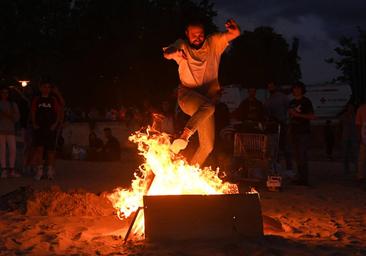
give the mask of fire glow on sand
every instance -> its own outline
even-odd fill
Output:
[[[176,155],[170,151],[170,139],[168,134],[152,132],[148,129],[144,132],[137,132],[129,137],[129,140],[137,144],[140,154],[144,157],[145,161],[134,174],[135,178],[132,181],[131,188],[127,189],[118,188],[112,193],[107,196],[117,210],[118,217],[123,220],[127,218],[136,211],[143,205],[143,195],[185,195],[192,194],[201,195],[234,194],[238,193],[237,185],[224,182],[218,177],[218,170],[215,171],[210,168],[204,168],[202,169],[197,166],[190,165],[182,156]],[[142,237],[144,233],[144,219],[143,212],[140,212],[136,220],[132,233],[137,237]],[[155,176],[152,178],[148,177]]]

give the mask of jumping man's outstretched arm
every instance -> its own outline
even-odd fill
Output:
[[[187,57],[183,50],[181,49],[179,49],[174,46],[168,46],[170,47],[163,48],[163,52],[164,58],[168,59],[168,60],[172,59],[178,62],[182,59],[187,59]]]
[[[224,33],[228,41],[229,42],[233,40],[239,36],[241,34],[239,25],[236,23],[234,19],[229,19],[225,24],[227,31],[225,32]]]

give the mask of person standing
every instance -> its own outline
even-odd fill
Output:
[[[13,92],[15,92],[17,97],[16,98],[17,105],[19,109],[20,117],[18,122],[23,142],[23,154],[22,165],[23,170],[22,171],[23,175],[31,174],[31,164],[30,162],[32,154],[32,129],[30,121],[30,113],[31,103],[33,92],[32,88],[29,85],[25,87],[10,86]]]
[[[357,109],[356,118],[356,122],[357,132],[360,139],[359,148],[358,168],[356,180],[360,182],[364,182],[365,180],[365,175],[366,155],[366,103],[364,103]]]
[[[292,145],[293,150],[298,173],[298,179],[294,182],[299,185],[309,186],[308,173],[308,164],[307,151],[309,146],[311,130],[310,121],[315,119],[315,117],[312,102],[306,97],[304,95],[306,91],[303,83],[297,81],[292,87],[292,91],[294,99],[290,101],[289,105],[290,127],[290,133]]]
[[[34,133],[34,149],[32,161],[32,164],[36,166],[36,172],[35,179],[40,180],[43,175],[43,161],[44,151],[47,155],[47,178],[51,180],[54,179],[55,169],[54,170],[57,133],[57,128],[58,128],[62,118],[61,109],[58,99],[50,95],[52,86],[49,82],[42,82],[40,85],[41,96],[34,98],[32,102],[31,111],[31,116]]]
[[[265,101],[264,105],[269,118],[272,121],[274,121],[279,124],[280,128],[279,145],[279,149],[283,154],[285,158],[286,164],[287,174],[292,176],[293,170],[292,161],[289,147],[288,138],[288,110],[290,101],[287,95],[279,91],[277,85],[273,82],[268,82],[267,89],[269,93],[269,98]]]
[[[263,103],[257,99],[256,94],[256,88],[251,87],[249,88],[248,89],[248,97],[241,102],[239,106],[233,113],[233,115],[235,118],[243,123],[248,122],[254,122],[256,123],[263,122],[265,118],[265,115]]]
[[[217,98],[220,87],[218,80],[218,73],[221,56],[229,42],[240,36],[240,30],[238,25],[232,18],[225,23],[227,31],[222,33],[215,33],[206,37],[205,29],[203,24],[198,22],[188,24],[185,33],[188,40],[178,40],[172,45],[164,49],[164,57],[169,60],[175,60],[178,65],[180,84],[178,91],[178,103],[183,112],[191,116],[186,124],[182,133],[178,139],[174,140],[171,147],[172,151],[176,153],[186,148],[190,137],[198,130],[199,146],[191,160],[191,164],[195,164],[202,165],[213,149],[215,136],[214,122],[215,102]]]
[[[121,156],[121,148],[120,143],[116,137],[114,136],[113,136],[111,128],[107,127],[105,128],[104,129],[104,133],[106,141],[103,147],[104,160],[109,161],[119,161]]]
[[[9,92],[8,88],[2,88],[0,91],[0,153],[1,167],[2,171],[1,174],[1,178],[14,177],[19,177],[20,175],[15,172],[16,148],[15,126],[16,122],[18,122],[20,117],[18,107],[16,103],[9,101]],[[7,159],[7,150],[7,146],[9,151],[9,159]],[[7,167],[7,160],[9,165]]]
[[[343,155],[344,161],[344,174],[350,174],[351,172],[350,167],[350,163],[354,165],[354,169],[352,171],[354,175],[357,165],[356,163],[357,147],[358,143],[357,142],[357,132],[355,118],[355,107],[352,103],[348,103],[345,108],[340,115],[339,118],[341,128],[342,148]]]
[[[335,141],[335,135],[334,128],[333,128],[331,120],[326,120],[325,126],[324,129],[324,139],[326,151],[326,153],[328,160],[333,160],[333,152]]]

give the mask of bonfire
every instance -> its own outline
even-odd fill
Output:
[[[125,220],[138,210],[143,204],[143,195],[184,195],[191,194],[200,195],[235,194],[239,193],[236,185],[224,182],[218,176],[219,170],[213,170],[209,167],[205,168],[201,168],[198,166],[190,165],[183,156],[172,153],[170,149],[170,139],[169,134],[153,132],[148,128],[145,132],[139,131],[130,136],[129,140],[137,144],[140,155],[144,157],[145,161],[134,174],[134,178],[129,189],[118,188],[112,193],[107,196],[116,209],[119,218]],[[137,217],[132,232],[137,237],[143,237],[144,233],[144,218],[142,210]]]

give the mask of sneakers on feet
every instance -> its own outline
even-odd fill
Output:
[[[2,179],[4,179],[8,177],[8,175],[6,174],[8,174],[6,169],[2,169],[1,176]]]
[[[54,167],[50,166],[48,166],[47,177],[48,180],[54,180],[54,176],[55,172]]]
[[[171,151],[175,154],[177,154],[182,150],[186,148],[188,144],[188,141],[180,138],[179,138],[175,140],[174,140],[170,147]]]
[[[308,181],[300,180],[296,180],[292,182],[294,186],[295,185],[300,186],[304,186],[309,187],[309,185]]]
[[[10,169],[9,173],[9,177],[16,178],[20,177],[22,176],[18,173],[14,171],[16,170],[13,169]]]
[[[286,178],[291,179],[295,179],[297,174],[296,173],[295,171],[291,170],[287,170],[283,172],[282,175]]]
[[[38,166],[36,171],[36,175],[35,175],[34,179],[38,181],[39,180],[42,178],[43,172],[43,166]]]

